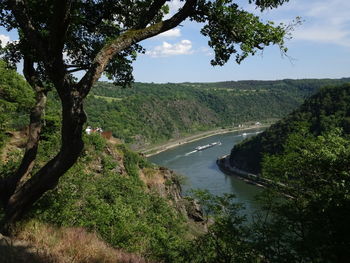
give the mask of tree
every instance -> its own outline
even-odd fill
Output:
[[[288,139],[283,153],[269,156],[265,158],[263,166],[263,175],[282,184],[276,184],[278,191],[272,191],[272,195],[268,195],[269,200],[263,199],[264,206],[269,212],[271,216],[267,221],[262,222],[254,232],[258,250],[270,262],[345,262],[349,259],[350,233],[349,221],[350,217],[349,211],[350,205],[350,173],[349,169],[350,151],[350,143],[349,138],[344,136],[338,128],[316,137],[312,135],[304,129],[297,133],[291,134]],[[281,198],[281,193],[287,196],[289,198]]]
[[[120,1],[104,0],[47,0],[43,1],[29,0],[1,0],[0,4],[1,8],[1,25],[9,30],[18,29],[20,41],[9,44],[4,51],[4,57],[13,65],[23,58],[24,64],[24,75],[36,94],[36,104],[31,113],[29,137],[25,153],[19,169],[11,176],[7,177],[0,182],[0,193],[5,214],[2,232],[9,233],[12,224],[18,220],[45,192],[55,187],[61,177],[76,161],[83,148],[82,130],[87,118],[82,105],[96,80],[104,73],[116,82],[126,84],[132,81],[132,61],[136,59],[136,53],[144,51],[139,42],[174,28],[187,19],[204,24],[201,33],[209,38],[208,44],[214,49],[215,57],[211,62],[212,65],[224,65],[234,53],[235,60],[239,63],[250,54],[254,55],[258,51],[271,44],[278,44],[282,51],[286,51],[284,41],[288,28],[281,25],[275,26],[270,22],[264,23],[256,16],[241,9],[234,1],[228,0],[207,1],[203,0],[186,0],[178,11],[168,19],[163,19],[168,10],[167,0],[138,0],[134,1],[124,0]],[[55,157],[32,175],[32,169],[36,156],[42,122],[41,120],[48,90],[47,86],[52,86],[57,90],[62,106],[61,148]],[[279,6],[289,0],[249,0],[249,3],[254,4],[262,10]],[[79,81],[71,74],[77,71],[84,71],[83,76]]]
[[[226,194],[222,196],[214,196],[207,191],[196,191],[194,196],[203,209],[207,218],[212,220],[212,224],[210,224],[206,233],[195,239],[190,241],[183,251],[184,258],[179,262],[202,262],[211,263],[209,262],[226,263],[232,262],[239,263],[260,262],[258,253],[254,249],[253,244],[251,239],[252,235],[247,218],[243,214],[244,207],[235,200],[235,196],[231,194]]]

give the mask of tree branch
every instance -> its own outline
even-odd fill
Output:
[[[28,57],[30,56],[24,56],[23,71],[25,77],[27,81],[31,86],[34,90],[36,92],[42,91],[44,86],[38,74],[34,68],[34,62]]]
[[[62,94],[66,79],[64,78],[67,73],[63,58],[63,50],[67,32],[68,30],[70,20],[71,0],[55,0],[53,5],[53,15],[50,26],[49,48],[49,52],[51,55],[51,64],[47,65],[48,71],[47,71],[57,90],[61,94]]]
[[[69,25],[70,16],[71,0],[55,0],[54,3],[54,11],[50,27],[51,28],[50,33],[50,53],[54,53],[55,59],[60,61],[63,65],[62,57],[62,53],[64,46],[66,36]]]
[[[52,19],[49,39],[44,39],[41,35],[39,29],[34,26],[25,1],[23,0],[10,0],[9,4],[16,19],[25,36],[26,42],[27,40],[29,44],[37,53],[40,59],[45,65],[46,71],[59,93],[62,93],[65,82],[65,75],[66,73],[64,65],[62,53],[65,39],[69,24],[69,17],[71,2],[71,0],[56,0],[54,3],[54,9],[55,11]]]
[[[87,70],[89,68],[87,67],[78,67],[74,69],[67,70],[67,73],[72,73],[84,70]]]
[[[157,14],[161,8],[166,2],[166,0],[154,0],[152,4],[147,11],[143,12],[140,16],[140,20],[139,21],[135,27],[135,29],[139,29],[144,28],[148,25]]]
[[[79,91],[83,97],[86,97],[90,90],[93,84],[99,79],[106,67],[110,60],[118,53],[128,47],[143,40],[154,36],[171,29],[177,26],[189,16],[193,12],[195,7],[197,3],[197,0],[187,0],[184,6],[173,16],[169,19],[155,24],[142,29],[135,29],[129,30],[124,33],[112,41],[110,41],[99,51],[86,74],[84,76],[78,83]]]
[[[40,31],[31,23],[31,18],[28,14],[27,7],[24,1],[22,0],[10,0],[9,2],[9,6],[11,7],[13,15],[14,15],[16,19],[26,38],[29,42],[38,52],[38,54],[42,57],[40,58],[45,58],[49,57],[47,51],[47,46],[46,42],[42,39],[41,35],[38,32]]]

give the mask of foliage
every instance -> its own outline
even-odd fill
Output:
[[[346,262],[349,257],[350,235],[349,221],[350,195],[350,138],[343,135],[341,130],[335,129],[318,136],[311,135],[306,129],[302,129],[298,132],[290,134],[285,144],[283,153],[268,156],[264,159],[263,168],[263,176],[275,182],[275,186],[265,190],[259,199],[262,210],[256,214],[253,221],[247,222],[244,217],[239,205],[233,202],[232,196],[215,197],[205,192],[199,192],[198,197],[208,217],[213,218],[213,222],[209,227],[207,233],[195,239],[186,246],[184,252],[189,262],[255,262],[302,263],[306,262],[321,263],[337,263]]]
[[[147,168],[151,168],[154,166],[146,160],[137,153],[130,150],[124,145],[120,145],[119,144],[118,149],[122,151],[123,155],[123,163],[125,168],[127,172],[130,176],[138,176],[138,173],[139,169]]]
[[[146,191],[146,187],[138,177],[138,170],[144,167],[152,167],[149,163],[137,154],[133,153],[124,146],[118,146],[127,174],[120,174],[117,169],[121,164],[104,153],[108,147],[102,137],[98,135],[85,136],[86,149],[85,153],[60,182],[58,187],[44,196],[33,209],[30,216],[45,222],[61,226],[74,226],[83,227],[91,231],[96,231],[102,238],[115,247],[124,248],[129,251],[137,252],[154,259],[165,259],[177,256],[176,250],[185,232],[184,220],[177,211],[170,207],[167,201],[155,193]]]
[[[264,22],[257,16],[243,9],[231,0],[191,0],[181,1],[184,5],[168,18],[164,17],[169,10],[165,0],[112,1],[108,0],[92,1],[35,1],[19,1],[0,1],[0,25],[9,31],[18,30],[19,40],[8,44],[0,50],[2,55],[13,67],[23,59],[24,76],[36,92],[36,105],[31,120],[30,139],[19,170],[17,174],[0,183],[0,188],[9,188],[0,193],[6,213],[1,232],[10,233],[13,225],[45,192],[56,186],[60,179],[76,162],[84,148],[83,129],[87,119],[84,109],[84,101],[93,86],[104,73],[111,79],[127,87],[133,80],[131,63],[136,59],[138,53],[144,52],[140,42],[177,27],[187,19],[204,25],[201,33],[209,37],[209,45],[214,48],[215,57],[211,63],[221,65],[227,62],[231,55],[235,53],[237,63],[267,46],[275,44],[285,51],[284,40],[290,28],[281,24],[276,26],[271,22]],[[27,174],[31,172],[31,165],[36,159],[40,131],[46,92],[43,83],[54,86],[60,99],[62,110],[61,144],[58,154],[45,164],[28,179]],[[249,2],[262,9],[280,6],[285,1],[273,0]],[[80,79],[75,78],[73,73],[79,71],[84,72]]]
[[[243,263],[252,262],[257,262],[258,257],[256,252],[254,250],[252,240],[250,240],[251,232],[246,221],[246,219],[242,212],[242,205],[236,202],[233,194],[226,194],[222,196],[214,196],[207,191],[196,191],[195,196],[198,201],[206,212],[207,217],[211,218],[213,222],[209,227],[207,232],[188,243],[183,253],[185,257],[182,262],[213,262],[239,262]]]
[[[13,64],[19,61],[25,53],[34,54],[33,59],[41,65],[41,74],[48,75],[43,69],[49,66],[45,63],[49,58],[41,57],[46,52],[45,48],[52,49],[56,48],[60,51],[65,53],[65,63],[70,71],[85,70],[96,61],[95,59],[114,44],[119,43],[125,39],[134,38],[130,44],[124,44],[122,49],[114,53],[105,66],[104,71],[109,78],[124,85],[133,80],[131,63],[136,59],[138,53],[144,52],[143,47],[137,42],[168,30],[174,27],[187,18],[194,22],[203,23],[201,33],[209,38],[209,45],[214,49],[215,57],[212,61],[212,65],[224,65],[233,53],[236,58],[236,62],[240,62],[249,55],[253,55],[266,46],[277,44],[285,51],[284,38],[290,28],[283,25],[275,25],[271,22],[264,22],[257,16],[243,9],[233,1],[185,1],[184,10],[177,16],[173,16],[170,23],[165,23],[164,17],[168,10],[167,1],[123,1],[113,2],[105,0],[103,1],[78,1],[65,6],[63,3],[57,4],[51,1],[43,2],[34,1],[12,4],[5,1],[0,3],[1,11],[1,25],[7,29],[19,28],[22,30],[19,43],[11,43],[4,49],[5,57]],[[275,8],[286,1],[270,0],[272,1],[249,1],[260,9]],[[55,40],[59,41],[60,45],[46,47],[41,40],[50,43]],[[24,14],[29,15],[31,28],[25,26],[28,21]],[[36,48],[36,52],[28,50],[32,47]],[[56,28],[51,24],[57,22]],[[55,21],[59,16],[62,20]],[[58,30],[64,30],[64,34]],[[20,13],[18,8],[22,8]]]
[[[350,84],[345,84],[338,86],[332,86],[321,89],[318,93],[308,99],[296,110],[280,121],[273,125],[266,131],[237,145],[232,149],[230,159],[232,165],[244,170],[256,173],[261,173],[261,162],[264,154],[275,154],[282,153],[285,142],[290,134],[306,129],[307,134],[311,134],[316,136],[338,127],[343,129],[344,134],[349,134],[348,123],[348,119],[350,115]]]
[[[1,114],[23,110],[28,110],[33,105],[34,99],[34,94],[30,87],[23,77],[16,72],[15,70],[8,68],[7,64],[2,60],[0,60],[0,88],[1,102],[5,104],[4,107],[9,106],[9,108],[1,108]],[[4,122],[1,123],[4,125]]]
[[[33,105],[34,101],[34,94],[30,87],[23,78],[14,69],[9,69],[4,61],[0,59],[0,149],[5,139],[4,131],[7,129],[17,127],[15,128],[22,127],[27,123],[28,112]]]
[[[185,229],[179,216],[170,208],[165,200],[152,193],[147,193],[143,184],[134,173],[138,169],[150,165],[138,155],[132,153],[123,146],[118,146],[121,156],[127,157],[132,175],[122,175],[115,172],[118,163],[103,154],[107,146],[102,147],[97,137],[86,136],[87,150],[80,160],[61,181],[59,187],[46,195],[35,208],[31,216],[45,222],[49,222],[62,226],[81,226],[95,231],[112,245],[141,253],[149,258],[172,262],[342,262],[349,256],[347,248],[350,244],[348,227],[350,202],[349,196],[350,186],[349,162],[350,158],[350,140],[343,137],[341,130],[335,130],[317,137],[307,134],[306,128],[289,136],[283,154],[265,157],[263,175],[283,185],[275,190],[271,189],[261,198],[263,210],[253,225],[246,220],[242,206],[236,203],[233,195],[214,196],[205,191],[196,192],[195,197],[201,205],[209,223],[208,232],[190,241],[184,239]],[[103,167],[93,168],[96,162]],[[101,157],[101,162],[96,161]]]
[[[283,154],[267,156],[263,164],[263,175],[283,184],[272,196],[263,199],[265,209],[270,213],[271,218],[267,221],[255,233],[265,256],[273,262],[344,262],[349,258],[350,230],[348,223],[350,219],[349,209],[350,205],[350,172],[349,168],[350,152],[350,138],[344,138],[340,130],[336,129],[319,136],[306,135],[302,132],[292,134],[288,137]],[[278,197],[281,192],[290,198],[282,198]]]
[[[94,127],[101,127],[105,130],[111,130],[116,137],[121,139],[137,148],[149,143],[157,143],[188,134],[220,127],[229,127],[250,121],[261,121],[274,118],[282,118],[301,104],[305,98],[316,92],[320,87],[329,83],[344,83],[349,79],[325,80],[293,80],[271,81],[249,81],[206,83],[187,83],[171,84],[135,83],[132,88],[124,89],[105,82],[98,82],[93,89],[87,100],[86,109],[88,116],[88,124]]]

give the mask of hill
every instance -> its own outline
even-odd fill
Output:
[[[125,142],[129,144],[135,149],[151,144],[164,142],[170,139],[177,138],[200,131],[205,131],[221,127],[232,127],[250,121],[264,121],[268,119],[280,119],[298,107],[308,97],[313,94],[322,86],[333,84],[340,84],[350,81],[350,79],[340,79],[334,80],[330,79],[290,80],[289,79],[277,81],[235,81],[211,83],[181,83],[177,84],[171,83],[164,84],[144,83],[135,83],[133,88],[123,88],[114,86],[110,83],[100,82],[94,87],[86,103],[86,110],[88,114],[88,124],[94,127],[101,127],[106,130],[111,130],[115,137],[121,138]]]
[[[55,252],[57,256],[69,253],[69,249],[79,249],[79,235],[100,244],[103,239],[106,252],[110,246],[123,249],[112,253],[122,253],[127,252],[134,253],[135,261],[139,255],[148,259],[158,261],[177,256],[178,245],[204,231],[203,221],[201,211],[192,201],[181,196],[180,177],[170,170],[153,165],[140,155],[131,151],[117,139],[113,138],[107,141],[98,134],[92,134],[84,138],[86,146],[84,152],[77,163],[61,178],[59,186],[45,195],[35,205],[20,227],[18,237],[35,244],[35,248],[41,248]],[[11,132],[3,151],[3,161],[0,167],[0,175],[5,176],[13,171],[16,166],[26,138],[19,132]],[[56,132],[46,130],[43,134],[44,139],[40,146],[37,165],[54,155],[59,143],[59,139]],[[46,228],[56,237],[51,241],[43,236]],[[72,248],[63,245],[64,239],[76,242],[71,244]],[[57,242],[57,246],[63,246],[59,252],[52,242]],[[97,254],[85,252],[87,256],[99,257]],[[61,259],[51,262],[74,262],[69,260],[65,261]],[[96,235],[87,234],[88,231]],[[75,262],[89,262],[84,260]],[[3,214],[0,210],[0,219]]]
[[[296,110],[272,126],[264,132],[252,138],[248,139],[237,145],[232,150],[230,156],[230,163],[233,167],[256,174],[261,173],[261,164],[264,155],[278,154],[283,152],[286,141],[290,134],[295,133],[301,133],[310,134],[317,136],[338,127],[343,129],[344,134],[350,134],[350,84],[345,84],[340,86],[322,88],[319,92],[308,99]]]
[[[236,127],[240,124],[257,122],[270,123],[285,116],[299,106],[308,97],[325,85],[332,85],[350,82],[349,78],[341,79],[317,79],[266,81],[231,81],[211,83],[168,83],[164,84],[146,83],[134,83],[132,88],[124,88],[105,82],[98,82],[87,99],[85,109],[88,115],[88,125],[113,132],[114,137],[119,138],[133,149],[141,149],[153,144],[163,143],[171,139],[177,139],[196,133],[222,128]],[[32,103],[33,93],[30,88],[17,88],[4,77],[0,82],[0,99],[14,105],[26,105],[15,109],[7,109],[6,103],[0,110],[0,117],[4,118],[2,130],[15,129],[25,126],[28,122],[28,109]],[[45,122],[59,125],[60,105],[56,94],[52,90],[49,94],[45,115]],[[17,100],[23,99],[18,94],[28,94],[26,103]],[[0,143],[5,139],[0,137]]]

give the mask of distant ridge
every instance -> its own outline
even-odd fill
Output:
[[[227,128],[251,121],[262,121],[270,119],[280,119],[301,105],[303,101],[324,86],[342,84],[350,81],[350,77],[341,79],[316,79],[264,81],[253,80],[241,81],[229,81],[209,83],[169,83],[165,84],[143,83],[134,83],[133,88],[121,88],[106,82],[99,82],[92,91],[86,104],[86,108],[88,115],[88,125],[112,131],[114,136],[131,145],[135,149],[139,149],[147,145],[166,142],[171,139],[177,139],[194,133],[217,129],[223,127]]]

